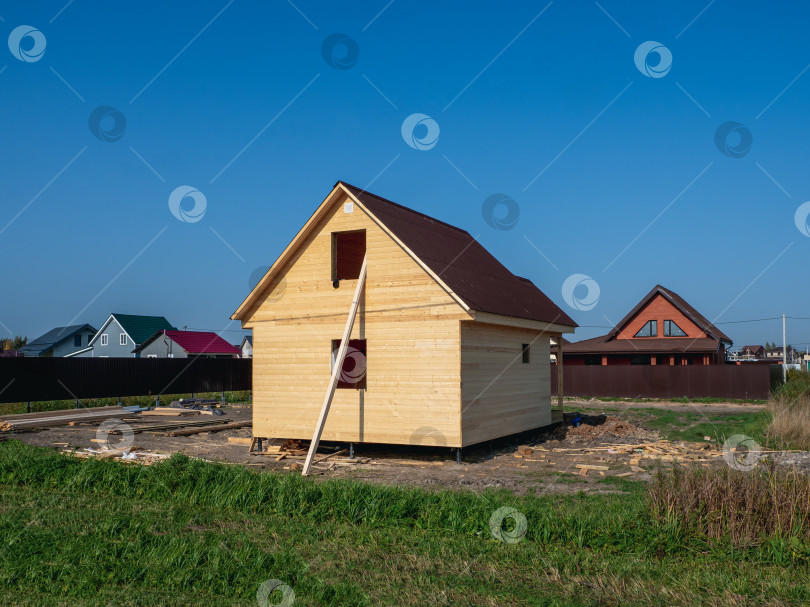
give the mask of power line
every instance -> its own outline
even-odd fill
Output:
[[[781,320],[781,316],[779,317],[766,318],[756,319],[744,320],[730,321],[712,323],[716,325],[723,324],[735,324],[746,323],[767,321],[776,320]],[[787,317],[790,318],[792,317]]]

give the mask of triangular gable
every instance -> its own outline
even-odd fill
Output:
[[[231,318],[241,320],[247,317],[261,295],[285,266],[300,245],[344,194],[399,246],[446,292],[474,319],[479,311],[489,315],[512,317],[573,328],[577,324],[559,308],[529,280],[515,276],[499,262],[467,232],[423,214],[345,183],[339,181],[327,197]]]
[[[235,320],[242,320],[248,317],[264,292],[281,273],[306,239],[320,224],[339,200],[346,196],[405,251],[421,267],[465,310],[469,309],[467,305],[444,284],[430,269],[426,264],[419,259],[360,201],[356,198],[342,182],[338,182],[327,196],[261,279],[255,286],[231,317]]]
[[[694,308],[676,293],[657,284],[625,317],[618,322],[612,330],[601,339],[604,342],[611,341],[659,294],[685,316],[709,337],[718,341],[723,341],[731,344],[732,340],[716,327]]]

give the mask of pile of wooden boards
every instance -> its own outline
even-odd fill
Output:
[[[193,416],[201,414],[213,415],[211,411],[204,411],[191,409],[187,409],[180,407],[160,407],[155,409],[143,412],[143,416]]]
[[[72,409],[0,416],[0,431],[13,431],[37,429],[70,424],[74,422],[99,422],[107,419],[129,417],[138,414],[120,407],[113,406],[107,407]]]
[[[634,459],[638,460],[645,458],[664,461],[707,462],[714,458],[723,457],[723,452],[714,445],[707,443],[672,442],[665,440],[660,441],[629,444],[609,444],[597,447],[565,448],[555,448],[550,450],[554,452],[591,453],[605,455],[630,455]]]
[[[300,460],[305,458],[308,452],[308,446],[305,441],[290,439],[263,439],[263,451],[251,451],[251,455],[258,456],[272,456],[275,461],[290,460]],[[337,457],[347,454],[348,449],[342,449],[331,453],[319,455],[314,458],[313,463],[328,466],[329,470],[342,465],[353,465],[370,462],[370,458],[359,458]],[[252,444],[256,439],[230,438],[229,442],[235,444]],[[290,464],[290,469],[298,469],[301,464],[294,462]]]

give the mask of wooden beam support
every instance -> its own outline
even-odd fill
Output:
[[[347,352],[350,338],[359,305],[359,301],[365,284],[367,269],[367,256],[365,256],[361,267],[360,273],[339,349],[336,358],[321,410],[302,472],[302,476],[308,475],[321,437]]]

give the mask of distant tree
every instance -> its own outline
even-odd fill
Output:
[[[12,339],[2,339],[2,350],[18,350],[27,344],[27,337],[20,336],[16,336]]]

